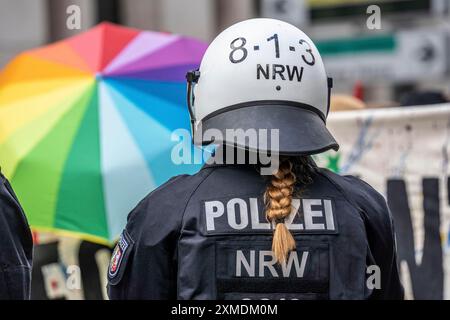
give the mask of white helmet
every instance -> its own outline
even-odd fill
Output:
[[[208,144],[213,141],[204,138],[203,133],[210,128],[222,131],[222,141],[215,140],[214,143],[222,143],[252,150],[267,151],[271,150],[270,146],[262,146],[250,141],[227,141],[226,129],[278,129],[279,139],[278,153],[288,155],[312,154],[321,152],[332,148],[336,150],[340,147],[325,126],[329,108],[329,99],[332,81],[327,77],[322,60],[316,47],[309,37],[293,25],[274,19],[251,19],[233,25],[218,35],[208,48],[202,60],[199,70],[187,73],[188,87],[188,101],[191,117],[194,142],[198,144]],[[194,133],[199,128],[201,123],[201,132]]]

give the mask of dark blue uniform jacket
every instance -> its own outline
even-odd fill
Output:
[[[0,173],[0,300],[9,299],[29,299],[30,295],[30,289],[32,258],[33,244],[31,232],[23,211],[9,183],[4,176]]]
[[[294,211],[285,222],[294,235],[297,245],[296,250],[291,252],[283,265],[276,263],[271,251],[272,227],[265,218],[263,196],[268,181],[251,166],[207,165],[198,174],[177,176],[150,194],[130,213],[127,224],[114,251],[108,272],[108,292],[111,299],[370,299],[403,299],[403,293],[397,267],[393,222],[384,198],[366,183],[352,176],[339,176],[325,169],[315,168],[312,177],[314,181],[293,200]]]

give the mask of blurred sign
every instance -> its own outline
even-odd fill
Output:
[[[310,7],[314,7],[335,6],[353,5],[364,4],[371,4],[375,2],[387,2],[391,1],[392,3],[392,0],[380,0],[376,1],[372,0],[307,0],[307,4],[308,3]]]
[[[448,46],[449,40],[449,33],[443,29],[437,30],[425,30],[403,31],[390,35],[377,36],[343,39],[335,39],[328,41],[317,42],[317,46],[322,55],[328,74],[337,80],[375,82],[380,80],[397,82],[433,79],[439,78],[447,74],[449,69],[450,51]]]
[[[110,247],[82,240],[62,236],[58,236],[47,233],[38,233],[35,237],[37,241],[34,248],[34,257],[32,275],[32,280],[31,299],[36,300],[78,300],[82,299],[91,300],[107,299],[106,286],[107,277],[106,273],[112,251]]]
[[[347,19],[350,17],[365,16],[367,7],[370,5],[375,5],[379,6],[383,14],[389,14],[393,13],[397,14],[423,13],[432,11],[434,3],[442,0],[308,0],[307,2],[310,9],[311,20],[313,21],[329,19]]]
[[[415,13],[417,14],[447,12],[448,8],[445,3],[448,0],[260,0],[262,16],[281,19],[297,25],[301,25],[310,20],[314,22],[328,19],[348,21],[348,17],[357,17],[366,16],[366,10],[369,5],[375,5],[379,6],[383,14],[408,14]]]
[[[308,19],[309,13],[306,3],[307,0],[261,0],[261,16],[271,18],[282,20],[298,26],[302,26],[308,23]]]
[[[450,299],[450,168],[449,164],[450,152],[450,103],[442,105],[342,112],[331,114],[327,124],[342,148],[337,152],[328,152],[318,156],[317,161],[320,166],[328,167],[341,174],[352,174],[362,178],[387,197],[388,203],[395,221],[399,262],[402,281],[405,287],[406,297],[410,299]]]

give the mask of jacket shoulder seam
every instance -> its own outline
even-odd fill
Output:
[[[337,184],[334,180],[329,177],[320,170],[316,171],[323,177],[327,179],[334,187],[336,189],[342,194],[346,201],[360,213],[365,211],[357,204],[355,200],[350,197],[344,192],[343,191],[342,187]]]
[[[200,186],[210,175],[214,170],[213,168],[209,173],[207,173],[205,177],[195,186],[189,195],[189,196],[187,199],[182,212],[181,222],[179,230],[180,232],[184,221],[184,220],[186,209],[192,197],[197,190]],[[181,236],[181,231],[178,239],[178,241]]]

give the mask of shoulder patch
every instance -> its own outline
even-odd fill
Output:
[[[114,285],[120,282],[126,266],[126,262],[133,246],[134,242],[127,230],[123,230],[122,234],[121,234],[112,254],[111,259],[108,270],[108,278],[110,283]]]

